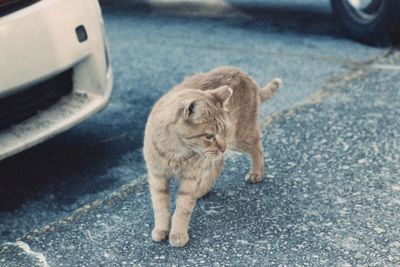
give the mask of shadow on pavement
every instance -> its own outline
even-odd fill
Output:
[[[105,109],[103,112],[90,120],[48,141],[0,162],[0,193],[1,197],[0,212],[11,211],[18,208],[29,199],[38,199],[48,193],[54,194],[55,200],[66,208],[80,197],[87,194],[91,194],[118,187],[124,182],[118,179],[116,175],[105,175],[111,168],[117,166],[123,154],[142,148],[142,138],[143,126],[139,127],[128,119],[121,119],[117,122],[109,120]],[[138,153],[140,158],[133,159],[138,162],[142,162],[141,153]],[[144,125],[144,119],[139,124]],[[73,204],[71,209],[76,208]]]
[[[177,18],[182,17],[193,21],[197,20],[202,21],[202,18],[215,19],[227,19],[230,24],[237,27],[244,28],[250,31],[270,31],[275,29],[278,32],[334,36],[337,38],[347,38],[347,35],[339,23],[332,14],[330,8],[325,5],[310,5],[306,3],[303,5],[296,4],[292,5],[286,1],[279,4],[271,3],[267,0],[261,3],[256,1],[228,1],[230,8],[225,6],[215,5],[208,6],[207,1],[180,2],[172,1],[159,4],[155,7],[151,5],[148,1],[114,0],[101,0],[100,2],[104,11],[122,14],[151,14],[155,16]],[[214,11],[219,8],[221,11]]]
[[[262,31],[272,26],[278,31],[298,33],[303,34],[324,35],[339,37],[345,36],[344,31],[331,13],[326,12],[326,10],[317,10],[313,8],[294,6],[296,7],[284,6],[250,5],[252,4],[243,5],[242,4],[235,7],[249,15],[250,15],[251,19],[242,25],[246,27],[250,30]]]

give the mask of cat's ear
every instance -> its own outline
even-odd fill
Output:
[[[195,111],[196,104],[196,100],[188,100],[190,101],[186,101],[182,104],[184,105],[183,115],[185,119],[190,119],[193,115]]]
[[[225,86],[222,86],[210,91],[211,94],[223,105],[225,105],[229,100],[229,99],[233,93],[233,91],[229,86],[223,85]]]
[[[205,104],[203,101],[199,100],[187,100],[183,102],[183,116],[186,120],[190,120],[196,123],[201,123],[207,115]]]

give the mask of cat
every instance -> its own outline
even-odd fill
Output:
[[[186,78],[158,100],[150,112],[145,130],[144,145],[144,155],[148,171],[148,180],[154,214],[155,224],[151,235],[153,240],[159,242],[168,239],[171,246],[178,247],[185,246],[189,239],[188,232],[189,221],[197,199],[205,195],[210,189],[219,176],[223,168],[225,152],[230,149],[244,152],[250,155],[252,163],[251,170],[244,180],[253,184],[261,181],[264,174],[263,157],[263,148],[261,142],[261,132],[258,121],[258,112],[259,103],[267,100],[275,93],[282,83],[281,79],[277,78],[271,81],[261,90],[257,84],[249,75],[237,68],[231,67],[221,67],[205,73],[200,73]],[[179,182],[179,188],[175,211],[171,219],[169,209],[169,177],[176,177]]]

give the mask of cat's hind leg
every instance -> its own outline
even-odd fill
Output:
[[[253,135],[246,136],[246,139],[241,141],[236,144],[237,148],[238,148],[244,152],[249,154],[251,158],[251,168],[250,172],[246,175],[245,180],[251,183],[257,183],[262,181],[264,174],[264,164],[263,147],[261,141],[261,135],[259,131],[253,131]]]
[[[150,173],[149,172],[148,177],[149,187],[151,195],[151,199],[153,207],[155,224],[152,232],[152,240],[158,242],[162,241],[167,239],[170,228],[170,223],[169,200],[169,182],[167,177],[160,176],[156,176]]]
[[[248,173],[245,178],[246,181],[252,183],[256,183],[261,182],[264,176],[264,168],[263,153],[263,149],[260,139],[249,152],[251,157],[252,166],[251,168],[251,172]]]

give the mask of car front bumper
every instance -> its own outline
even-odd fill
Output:
[[[89,117],[106,105],[110,97],[112,85],[112,72],[108,58],[108,54],[101,11],[97,0],[42,0],[32,5],[0,18],[0,99],[17,94],[34,85],[50,79],[67,70],[72,70],[72,92],[65,96],[45,110],[41,110],[29,118],[0,131],[0,160],[28,148],[70,128]],[[87,34],[87,40],[80,42],[77,37],[76,28],[83,25]]]

